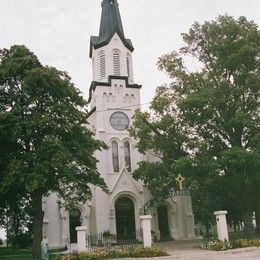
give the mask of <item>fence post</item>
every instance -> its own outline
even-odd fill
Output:
[[[141,226],[143,230],[143,241],[144,247],[150,247],[152,246],[152,242],[151,227],[151,222],[152,216],[150,215],[142,215],[144,216],[140,216],[141,224]]]
[[[87,227],[85,226],[78,226],[80,227],[76,227],[77,235],[77,242],[78,252],[85,252],[86,250],[86,235]]]

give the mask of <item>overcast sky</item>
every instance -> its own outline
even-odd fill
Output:
[[[14,44],[24,44],[35,53],[44,65],[54,66],[58,69],[67,71],[75,84],[84,94],[87,99],[92,74],[91,69],[91,62],[88,55],[89,51],[89,40],[91,35],[98,35],[101,11],[101,0],[0,0],[0,49],[9,47]],[[203,22],[207,20],[215,19],[218,15],[228,13],[236,18],[242,15],[260,24],[260,0],[118,0],[126,38],[131,38],[135,48],[133,57],[135,82],[143,86],[141,93],[141,102],[146,103],[150,101],[157,86],[168,81],[167,77],[156,69],[156,62],[158,57],[182,46],[182,40],[180,33],[187,32],[191,25],[195,21]]]

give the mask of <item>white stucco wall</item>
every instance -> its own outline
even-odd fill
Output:
[[[82,225],[87,226],[87,233],[96,234],[107,230],[116,235],[116,223],[115,204],[118,199],[123,196],[131,199],[134,205],[136,229],[140,228],[140,221],[139,216],[143,214],[143,204],[151,199],[151,195],[143,186],[142,182],[136,181],[132,178],[132,173],[138,166],[138,162],[145,159],[135,148],[135,141],[130,138],[127,130],[121,131],[115,130],[110,124],[110,116],[117,111],[121,111],[125,113],[130,120],[130,127],[136,110],[140,108],[140,89],[132,87],[126,86],[127,80],[120,78],[113,78],[109,86],[108,81],[109,76],[113,74],[114,70],[113,63],[113,49],[120,49],[120,54],[121,76],[127,76],[126,57],[129,54],[131,58],[130,67],[131,72],[129,83],[134,84],[133,76],[132,55],[124,45],[116,33],[112,38],[109,44],[98,49],[93,49],[93,81],[102,82],[101,84],[96,83],[96,87],[93,91],[90,105],[90,109],[96,108],[88,119],[88,123],[87,127],[94,133],[96,139],[101,140],[107,144],[108,149],[103,151],[98,151],[94,154],[98,161],[98,170],[108,186],[109,194],[104,193],[101,189],[93,186],[91,188],[93,195],[92,200],[83,205],[79,204],[74,206],[81,211]],[[44,199],[43,208],[45,212],[44,219],[44,234],[48,237],[51,247],[55,247],[65,245],[68,240],[69,232],[69,213],[57,204],[57,195],[51,194],[48,198]],[[193,230],[194,222],[190,196],[169,198],[166,202],[168,212],[169,228],[172,235],[175,239],[190,238],[194,236]],[[113,172],[111,143],[114,139],[118,143],[119,161],[119,172]],[[105,52],[106,58],[106,77],[102,79],[99,78],[99,63],[98,54],[101,50]],[[124,142],[128,140],[130,144],[131,160],[131,168],[132,172],[128,172],[125,166],[124,149]],[[152,216],[152,230],[154,230],[159,234],[157,207],[149,210]],[[155,158],[149,158],[152,160],[158,160]],[[105,87],[103,83],[107,83]]]

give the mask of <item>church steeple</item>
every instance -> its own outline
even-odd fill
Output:
[[[104,39],[109,38],[110,35],[116,32],[118,32],[124,39],[124,34],[123,27],[120,14],[117,0],[103,0],[102,5],[102,11],[100,27],[99,33],[99,37]]]
[[[115,33],[117,33],[124,45],[128,50],[132,52],[134,48],[130,39],[126,39],[125,37],[122,23],[118,4],[117,0],[103,0],[102,3],[102,9],[100,27],[99,32],[99,36],[91,36],[90,45],[90,58],[92,58],[92,54],[93,48],[97,49],[104,46],[108,44]]]

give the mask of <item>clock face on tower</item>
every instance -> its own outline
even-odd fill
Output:
[[[116,130],[121,131],[125,130],[129,127],[130,121],[128,117],[125,113],[121,112],[114,112],[110,117],[110,123],[112,127]]]

